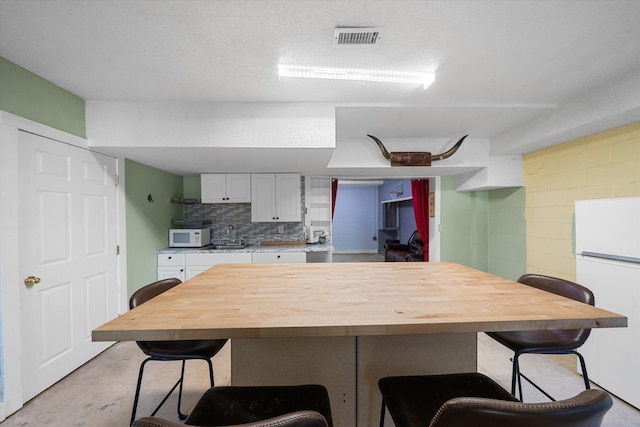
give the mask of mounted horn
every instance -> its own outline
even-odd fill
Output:
[[[463,136],[453,147],[444,153],[433,155],[429,152],[389,152],[384,146],[381,140],[372,135],[366,135],[375,141],[384,157],[391,162],[391,166],[431,166],[431,162],[445,159],[451,157],[459,148],[468,135]]]

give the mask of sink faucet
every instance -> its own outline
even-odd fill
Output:
[[[230,224],[227,228],[226,233],[228,237],[231,242],[235,242],[236,240],[236,231],[234,225]]]

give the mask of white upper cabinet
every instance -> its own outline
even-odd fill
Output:
[[[251,203],[251,181],[250,174],[201,174],[201,203]]]
[[[301,190],[300,186],[301,180],[299,174],[252,174],[251,178],[252,192],[251,203],[252,222],[301,222]]]

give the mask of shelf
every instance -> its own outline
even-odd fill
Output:
[[[199,228],[207,228],[211,226],[212,222],[211,220],[171,220],[171,225],[178,226],[182,228],[194,229]]]
[[[383,204],[396,202],[400,202],[412,200],[412,196],[408,196],[410,197],[405,197],[393,199],[387,200],[380,202]]]

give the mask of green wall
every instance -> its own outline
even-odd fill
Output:
[[[200,175],[192,175],[190,176],[183,176],[183,197],[189,199],[201,199],[201,180]]]
[[[454,191],[454,177],[442,177],[441,186],[442,219],[441,252],[441,260],[454,262],[475,268],[506,278],[514,280],[526,272],[526,229],[524,213],[525,201],[525,191],[522,187],[488,191],[460,192]]]
[[[182,205],[170,203],[171,198],[178,198],[183,197],[183,178],[130,160],[125,160],[125,172],[127,255],[127,287],[129,296],[136,290],[143,286],[156,280],[157,274],[157,250],[166,248],[168,244],[168,230],[171,226],[170,220],[182,218]],[[153,201],[147,200],[150,194]]]
[[[519,187],[489,191],[489,236],[488,240],[489,260],[488,272],[511,280],[515,280],[526,272],[526,233],[525,208],[525,187]]]
[[[85,117],[85,100],[61,88],[0,56],[0,109],[25,118],[44,124],[80,137],[86,138]]]
[[[485,271],[488,271],[488,250],[489,196],[487,191],[465,192],[455,192],[453,177],[442,177],[441,186],[441,215],[442,221],[441,244],[441,260],[454,262]]]

